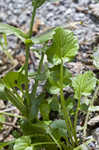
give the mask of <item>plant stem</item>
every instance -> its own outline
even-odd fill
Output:
[[[61,87],[60,85],[60,91],[61,103],[62,109],[64,116],[64,118],[66,125],[70,140],[71,140],[72,146],[74,146],[74,142],[72,138],[72,129],[73,131],[72,125],[68,112],[66,111],[65,104],[64,96],[63,91],[63,60],[61,59],[60,73],[60,83]],[[68,145],[69,141],[68,138],[66,140]]]
[[[30,44],[28,43],[26,43],[26,55],[25,68],[25,77],[26,85],[25,83],[26,88],[25,86],[26,90],[26,99],[27,107],[27,111],[28,113],[28,108],[30,103],[29,99],[28,88],[28,64],[29,56],[29,52]],[[31,38],[32,34],[32,28],[34,23],[34,19],[36,14],[36,5],[35,5],[32,13],[32,17],[29,31],[29,38]]]
[[[92,100],[90,101],[90,105],[87,113],[84,125],[84,127],[83,134],[85,138],[86,136],[87,124],[90,113],[90,109],[93,105],[94,102],[97,97],[97,96],[99,89],[99,85],[98,85],[94,93]]]
[[[28,67],[29,53],[29,46],[30,45],[26,44],[26,54],[25,67],[25,80],[26,84],[25,82],[26,95],[26,99],[27,101],[26,100],[27,107],[27,109],[29,105],[29,101],[28,88]]]
[[[76,144],[78,144],[76,133],[76,128],[78,116],[78,114],[80,106],[80,97],[79,97],[77,106],[75,115],[74,122],[74,133]]]
[[[24,118],[26,117],[15,114],[5,112],[1,111],[0,110],[0,114],[7,115],[8,116],[15,117],[23,119],[26,119]]]
[[[32,34],[32,30],[34,22],[34,20],[36,13],[36,8],[37,10],[36,2],[32,12],[32,17],[30,27],[29,34],[29,38],[31,38]]]

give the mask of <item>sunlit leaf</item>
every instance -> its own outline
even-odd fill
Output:
[[[14,148],[14,150],[32,150],[31,141],[30,137],[26,136],[24,136],[19,138],[18,138],[15,143]]]
[[[11,26],[7,24],[0,23],[0,33],[4,33],[8,35],[15,35],[23,41],[27,38],[27,35],[25,34],[19,29],[15,27]]]
[[[75,93],[75,98],[77,98],[77,99],[84,95],[85,96],[87,96],[91,94],[92,90],[94,90],[95,86],[96,86],[96,82],[97,80],[93,72],[89,71],[88,71],[83,74],[78,75],[72,79],[72,85],[74,89]]]
[[[72,32],[69,30],[65,30],[65,29],[61,27],[57,27],[55,31],[55,35],[54,33],[53,38],[52,44],[48,49],[46,53],[47,55],[48,61],[53,64],[56,65],[60,63],[61,63],[61,57],[62,57],[64,61],[68,61],[75,57],[75,55],[76,55],[79,48],[78,41],[76,37],[74,36],[73,32]]]
[[[99,106],[91,106],[90,108],[89,106],[89,111],[95,112],[99,112]]]

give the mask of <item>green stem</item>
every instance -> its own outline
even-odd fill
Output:
[[[30,43],[26,43],[26,55],[25,68],[25,77],[26,85],[25,83],[26,93],[26,101],[27,107],[27,111],[28,113],[29,104],[30,104],[28,90],[28,67],[29,53]],[[29,31],[29,38],[31,38],[32,34],[32,28],[34,23],[34,19],[36,14],[36,5],[35,5],[32,13],[32,17]]]
[[[61,59],[60,73],[60,83],[61,87],[60,88],[60,93],[61,101],[62,109],[64,116],[64,118],[66,125],[70,140],[71,140],[72,146],[74,146],[74,142],[72,138],[72,133],[73,135],[72,131],[73,131],[72,125],[68,112],[66,111],[65,104],[64,96],[63,91],[63,60]],[[66,139],[67,143],[69,143],[68,138]]]
[[[25,80],[26,84],[25,82],[26,95],[26,99],[27,101],[26,100],[27,107],[27,109],[29,105],[29,101],[28,88],[28,67],[29,53],[29,46],[30,45],[26,44],[26,55],[25,68]]]
[[[74,133],[76,144],[78,144],[76,132],[76,128],[78,116],[80,105],[80,97],[79,97],[77,106],[75,115],[74,122]]]
[[[98,85],[94,93],[92,100],[90,101],[90,105],[87,113],[84,125],[84,127],[83,134],[85,138],[86,136],[87,124],[90,113],[90,109],[93,105],[95,100],[97,97],[99,89],[99,85]]]
[[[30,27],[29,34],[29,38],[31,38],[32,34],[32,30],[34,22],[34,20],[36,13],[36,8],[37,10],[36,2],[32,12],[32,17]]]

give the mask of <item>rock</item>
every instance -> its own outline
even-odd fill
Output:
[[[91,126],[95,126],[98,122],[99,124],[99,115],[97,116],[96,116],[88,121],[88,125]]]
[[[96,17],[99,18],[99,3],[95,4],[93,4],[89,5],[89,9],[90,9],[92,14]]]

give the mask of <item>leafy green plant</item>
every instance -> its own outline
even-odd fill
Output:
[[[79,48],[78,41],[72,32],[61,27],[58,27],[45,34],[36,37],[32,37],[32,29],[37,8],[39,8],[46,0],[32,0],[33,10],[32,17],[28,34],[23,33],[20,29],[4,24],[0,23],[0,33],[4,33],[8,35],[13,34],[19,38],[24,42],[26,50],[26,58],[25,65],[17,72],[10,72],[5,75],[0,81],[0,99],[4,100],[8,100],[15,106],[20,110],[20,116],[16,117],[23,119],[20,125],[21,131],[22,129],[23,136],[15,140],[13,150],[40,150],[43,148],[47,150],[53,149],[54,150],[62,149],[67,150],[80,149],[76,147],[80,144],[76,132],[76,128],[78,116],[78,113],[80,109],[80,101],[83,96],[87,96],[91,94],[95,87],[97,81],[94,74],[90,71],[72,78],[72,75],[69,70],[65,67],[64,63],[73,60],[77,53]],[[29,75],[28,68],[29,52],[33,45],[38,43],[42,44],[42,48],[33,51],[40,53],[40,59],[37,71],[30,74]],[[73,87],[75,93],[73,98],[70,102],[72,107],[69,107],[69,97],[67,102],[65,99],[63,89],[69,86]],[[74,121],[72,121],[70,111],[74,107],[73,104],[74,98],[78,100],[77,101],[77,105],[76,112],[71,113],[74,114]],[[50,112],[58,112],[58,119],[50,119]],[[29,88],[30,80],[32,77],[35,81],[30,94]],[[42,81],[43,83],[43,89],[41,93],[37,94],[37,89]],[[44,62],[45,55],[47,57],[47,61],[45,64]],[[1,147],[7,145],[1,143]],[[19,95],[18,90],[21,94]],[[50,44],[48,43],[50,39]]]

